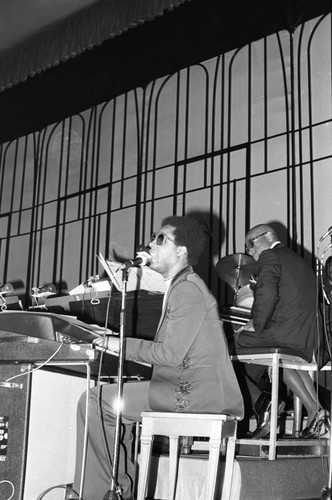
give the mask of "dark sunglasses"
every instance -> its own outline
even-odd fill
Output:
[[[253,249],[255,240],[256,240],[261,237],[267,234],[269,232],[267,231],[260,234],[253,238],[249,239],[246,245],[246,250],[249,251]]]
[[[157,245],[163,245],[165,244],[167,239],[172,242],[175,243],[175,240],[166,235],[165,233],[160,232],[158,233],[154,233],[152,234],[150,239],[150,243],[154,241],[155,241]]]

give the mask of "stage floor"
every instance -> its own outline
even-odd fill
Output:
[[[257,457],[237,456],[235,462],[230,500],[307,500],[320,499],[323,487],[327,484],[328,460],[324,457],[295,457],[279,458],[275,461],[271,461]],[[176,496],[176,500],[206,500],[205,496],[208,459],[207,455],[199,453],[193,453],[192,455],[180,457]],[[168,455],[153,456],[148,495],[149,500],[168,500]],[[220,463],[216,500],[221,499],[221,487],[223,479],[224,462],[222,459]]]

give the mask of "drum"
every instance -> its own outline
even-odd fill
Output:
[[[245,308],[250,310],[252,309],[253,301],[254,301],[253,292],[249,284],[239,288],[237,293],[235,295],[234,300],[234,304],[235,306]]]

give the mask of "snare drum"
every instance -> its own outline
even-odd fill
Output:
[[[239,288],[238,292],[235,294],[234,301],[234,305],[238,307],[246,308],[250,310],[252,309],[252,307],[254,299],[253,292],[249,284]]]

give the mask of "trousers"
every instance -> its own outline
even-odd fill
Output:
[[[76,459],[73,488],[85,500],[103,500],[104,496],[111,488],[115,438],[116,434],[117,396],[117,384],[106,384],[90,389],[88,397],[88,431],[85,468],[82,470],[83,463],[85,418],[86,414],[86,402],[87,392],[83,393],[78,403],[77,414]],[[150,410],[148,399],[149,381],[136,381],[134,382],[124,382],[123,389],[121,420],[121,431],[120,448],[118,458],[118,471],[116,484],[121,485],[123,497],[130,497],[136,469],[132,459],[132,433],[134,424],[141,420],[141,412]]]

